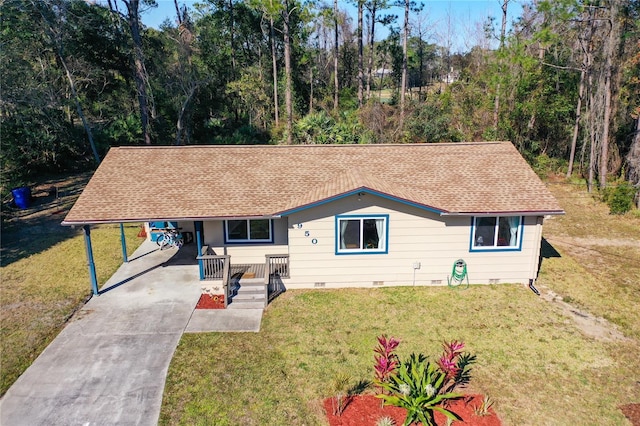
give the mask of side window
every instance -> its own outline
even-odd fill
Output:
[[[336,216],[336,254],[342,254],[383,253],[387,252],[388,215],[372,215],[370,216]]]
[[[492,250],[519,250],[521,247],[522,229],[523,217],[515,216],[496,216],[492,217],[473,217],[471,233],[471,251]]]

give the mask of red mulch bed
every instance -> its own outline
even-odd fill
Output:
[[[335,398],[324,399],[323,403],[330,426],[375,426],[377,421],[383,417],[390,417],[394,420],[396,425],[401,426],[406,418],[406,410],[398,407],[386,406],[382,407],[382,400],[372,395],[358,395],[353,397],[346,407],[341,416],[333,415],[335,403]],[[483,400],[483,395],[468,395],[463,398],[454,401],[449,405],[448,409],[458,415],[463,421],[454,421],[452,425],[461,424],[479,426],[500,426],[501,422],[493,409],[489,408],[489,415],[479,416],[474,413],[474,408],[480,405]],[[435,415],[436,425],[447,425],[445,416],[436,411]]]
[[[620,406],[620,408],[625,416],[627,417],[633,426],[640,426],[640,403],[635,403],[633,404],[628,404]]]
[[[224,309],[224,295],[218,295],[202,294],[196,306],[196,309]]]

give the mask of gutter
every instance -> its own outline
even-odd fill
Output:
[[[544,216],[565,215],[565,210],[552,210],[550,211],[516,211],[494,212],[444,212],[440,213],[440,216],[473,216],[478,217],[501,216]]]
[[[278,219],[282,217],[279,215],[257,215],[255,216],[222,216],[200,217],[182,217],[174,218],[176,217],[153,218],[134,218],[112,219],[85,221],[67,221],[65,220],[61,222],[61,226],[81,226],[88,225],[109,224],[132,223],[146,222],[163,221],[193,221],[216,220],[239,220],[262,219]]]

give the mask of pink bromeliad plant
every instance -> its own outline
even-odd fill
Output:
[[[463,351],[465,344],[456,340],[443,343],[443,355],[438,359],[437,364],[443,373],[445,373],[445,392],[450,392],[456,387],[467,385],[471,378],[471,364],[475,362],[476,356]]]
[[[464,396],[454,391],[457,387],[466,385],[470,379],[471,365],[475,360],[475,356],[463,351],[464,343],[456,341],[443,343],[444,353],[435,363],[429,362],[425,355],[413,353],[406,360],[401,360],[393,353],[399,342],[394,339],[393,344],[384,335],[378,338],[379,345],[374,349],[376,353],[375,376],[375,384],[381,389],[377,397],[382,399],[384,404],[401,407],[407,410],[407,416],[403,426],[408,426],[414,423],[420,423],[427,426],[435,426],[434,410],[439,412],[452,421],[461,419],[449,409],[449,402]]]
[[[382,383],[388,382],[390,376],[395,372],[399,364],[399,359],[395,352],[400,342],[399,340],[392,337],[387,338],[387,335],[382,335],[377,338],[378,344],[374,349],[374,365],[375,377],[374,382],[380,391],[383,391]]]

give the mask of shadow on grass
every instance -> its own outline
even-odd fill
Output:
[[[551,258],[558,258],[562,257],[560,253],[544,238],[542,238],[541,243],[541,254],[540,252],[541,257],[546,259]]]
[[[74,237],[79,234],[80,230],[61,225],[62,220],[84,188],[90,177],[90,173],[83,174],[61,179],[62,178],[48,180],[33,186],[31,204],[27,209],[20,210],[7,204],[2,206],[2,221],[1,226],[2,236],[0,252],[1,253],[0,266],[4,267],[19,260],[44,251],[61,242]]]
[[[544,238],[542,238],[541,243],[540,254],[538,268],[538,275],[540,272],[543,261],[543,259],[558,258],[562,257],[560,253]]]

